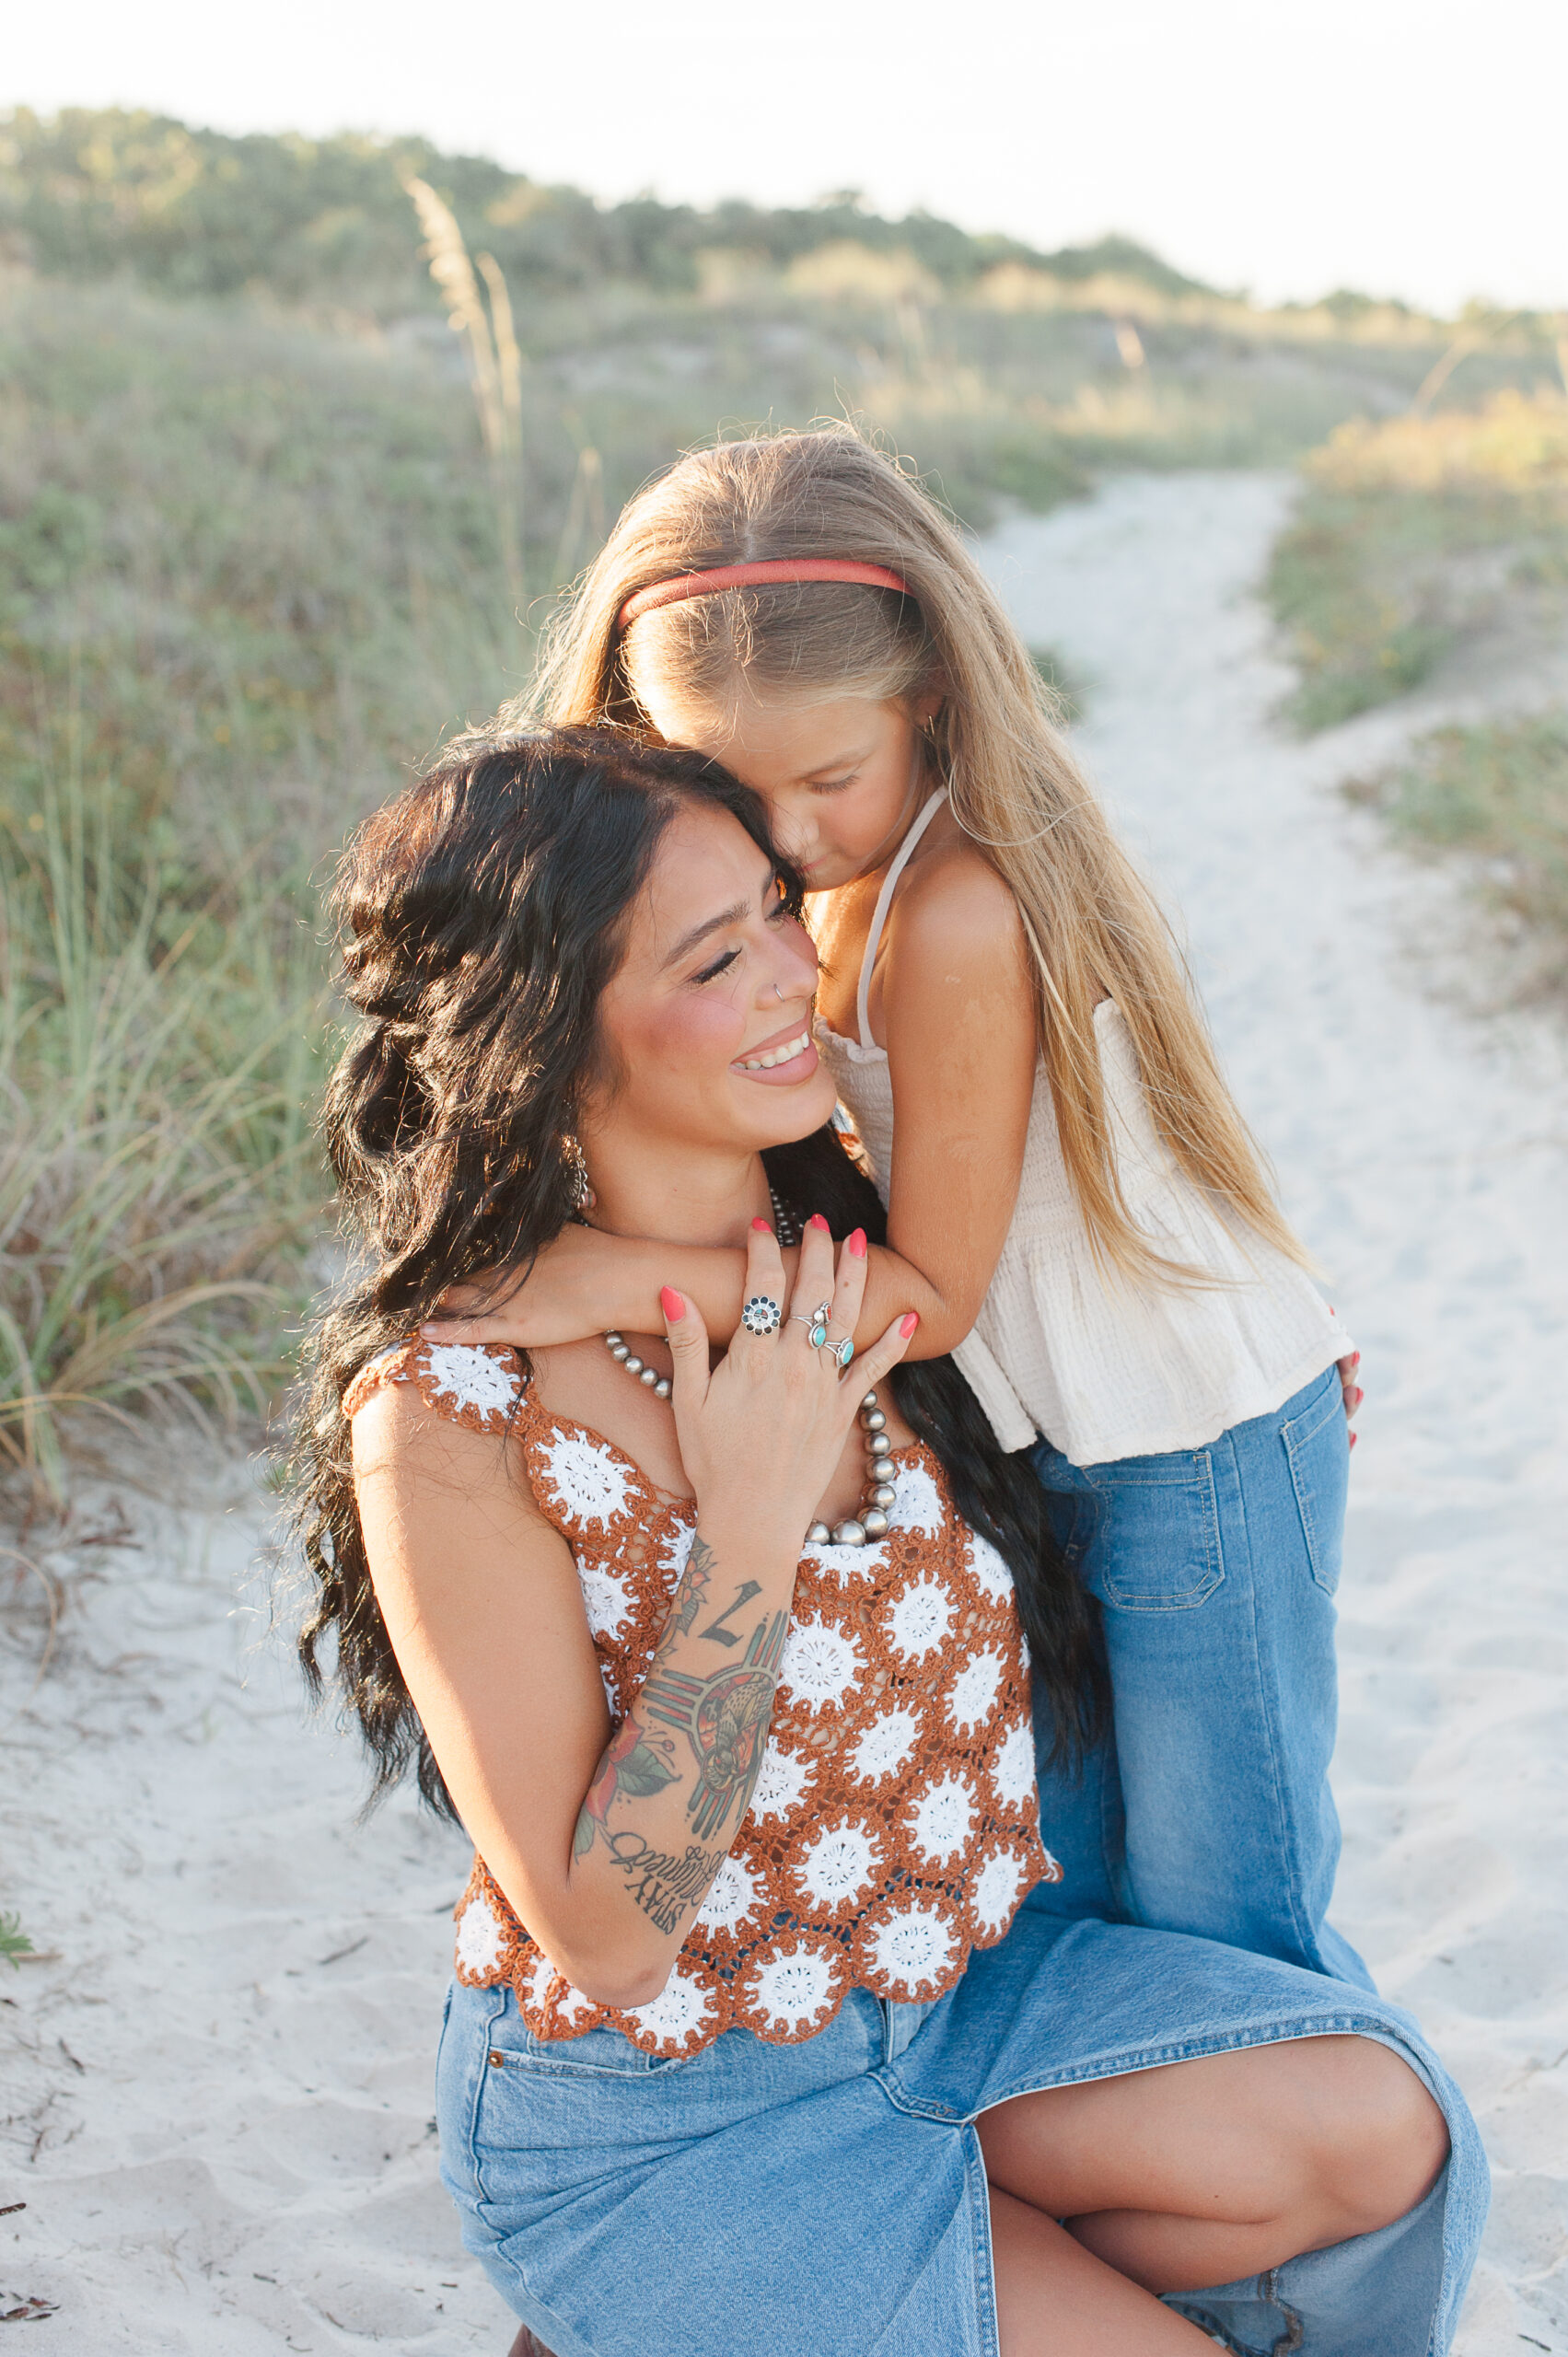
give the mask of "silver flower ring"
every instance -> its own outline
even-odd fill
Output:
[[[782,1320],[781,1306],[776,1300],[765,1295],[756,1295],[746,1300],[741,1315],[741,1324],[748,1332],[760,1338],[778,1332]]]

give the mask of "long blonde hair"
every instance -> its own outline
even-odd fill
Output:
[[[1033,954],[1041,1040],[1063,1159],[1094,1250],[1135,1283],[1202,1283],[1205,1273],[1164,1257],[1132,1220],[1120,1183],[1093,1017],[1099,1000],[1112,998],[1127,1022],[1156,1127],[1184,1174],[1259,1235],[1299,1262],[1307,1259],[1277,1207],[1259,1153],[1229,1094],[1167,924],[1122,850],[1062,735],[1053,698],[959,534],[912,475],[846,427],[773,435],[690,453],[626,506],[600,554],[550,628],[536,684],[504,717],[648,730],[636,686],[656,679],[681,702],[716,705],[738,685],[806,702],[849,695],[904,700],[935,684],[944,691],[934,747],[958,822],[1014,893]],[[814,557],[846,558],[894,570],[912,593],[830,581],[725,590],[649,610],[621,633],[619,610],[636,590],[689,572],[747,562]]]

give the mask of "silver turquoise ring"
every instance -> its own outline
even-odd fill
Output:
[[[767,1337],[778,1331],[782,1321],[781,1305],[775,1300],[766,1295],[756,1295],[746,1300],[741,1315],[741,1324],[749,1334],[760,1337]]]
[[[852,1338],[847,1337],[835,1343],[825,1339],[816,1346],[827,1355],[833,1359],[842,1374],[848,1366],[854,1354],[854,1346]]]
[[[808,1317],[799,1313],[792,1313],[791,1322],[799,1322],[807,1325],[808,1331],[808,1344],[815,1349],[820,1349],[827,1341],[829,1322],[830,1315],[830,1302],[822,1302],[818,1305]]]

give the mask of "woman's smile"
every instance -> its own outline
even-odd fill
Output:
[[[787,1033],[777,1034],[731,1062],[731,1069],[752,1079],[772,1084],[790,1084],[814,1076],[819,1061],[807,1019]]]

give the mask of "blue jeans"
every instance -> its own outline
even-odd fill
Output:
[[[1327,1922],[1341,1834],[1327,1779],[1338,1717],[1333,1595],[1339,1578],[1349,1449],[1339,1376],[1331,1366],[1272,1413],[1237,1426],[1206,1447],[1077,1468],[1044,1441],[1033,1457],[1069,1560],[1101,1603],[1114,1703],[1114,1736],[1076,1776],[1045,1766],[1048,1729],[1040,1728],[1041,1835],[1065,1868],[1063,1884],[1039,1887],[1029,1903],[1047,1912],[1119,1920],[1191,1933],[1372,1988],[1362,1959]]]

